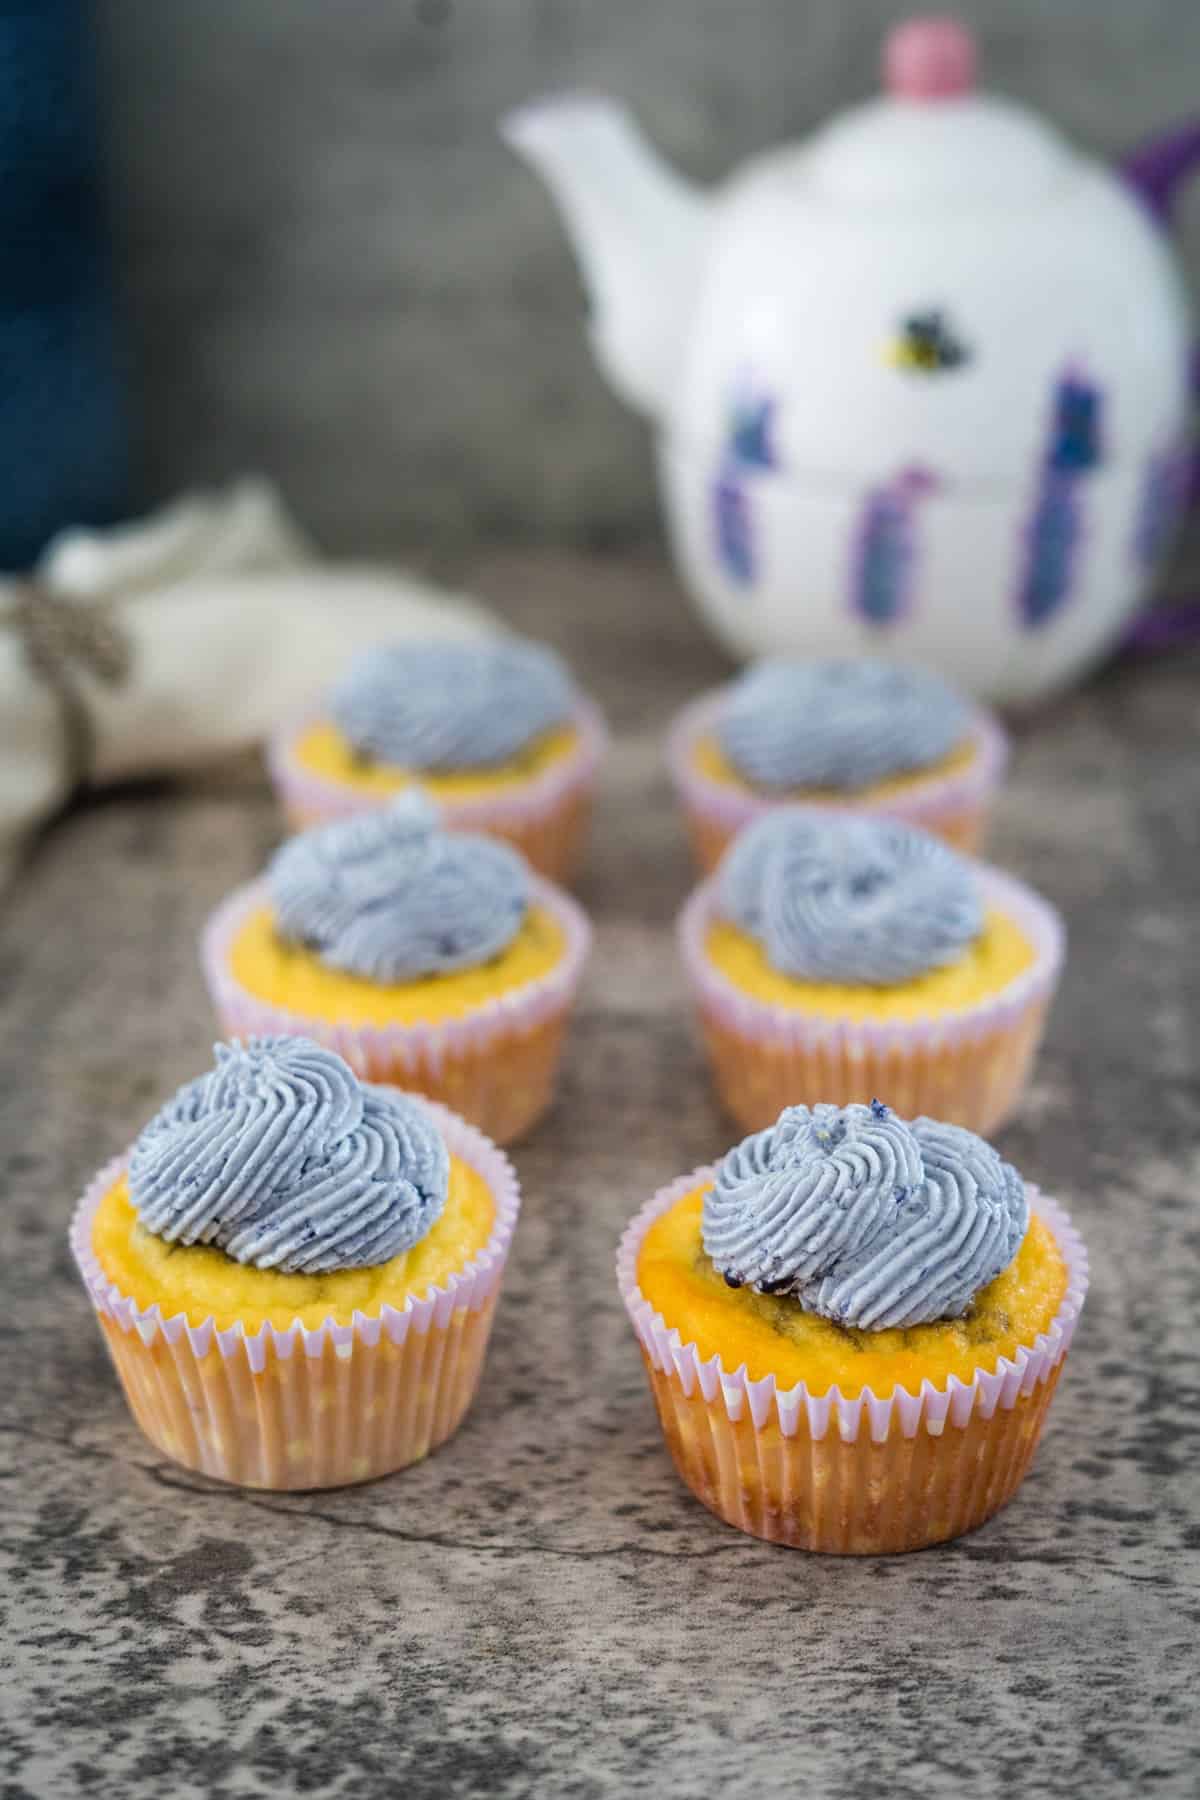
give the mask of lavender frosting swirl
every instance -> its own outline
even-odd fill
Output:
[[[789,1107],[773,1126],[748,1137],[724,1158],[703,1208],[702,1234],[705,1250],[729,1284],[796,1298],[802,1308],[854,1329],[905,1327],[963,1315],[977,1293],[1011,1263],[1028,1227],[1028,1204],[1022,1179],[986,1142],[965,1129],[921,1118],[907,1124],[876,1100],[869,1105]]]
[[[932,672],[864,659],[804,662],[772,659],[751,666],[730,687],[715,730],[722,748],[737,772],[755,785],[774,790],[809,788],[854,791],[893,775],[923,769],[941,760],[968,737],[972,723],[967,703]]]
[[[939,840],[918,829],[894,821],[796,808],[772,811],[743,830],[723,858],[717,878],[719,909],[735,924],[759,940],[772,967],[793,978],[852,985],[894,986],[955,961],[983,929],[983,905],[969,865]]]
[[[215,1245],[236,1261],[265,1269],[316,1274],[383,1263],[421,1241],[441,1214],[448,1194],[450,1156],[430,1116],[417,1101],[390,1090],[363,1085],[341,1057],[303,1038],[260,1038],[243,1045],[216,1045],[216,1068],[183,1086],[142,1132],[131,1155],[129,1195],[144,1228],[171,1243]]]
[[[414,789],[385,808],[316,827],[287,842],[272,859],[267,878],[278,934],[311,950],[328,965],[386,985],[480,965],[502,952],[519,932],[532,896],[528,868],[516,851],[492,838],[440,830],[435,809]]]
[[[407,769],[435,772],[492,767],[507,760],[571,715],[575,699],[571,679],[561,660],[548,648],[525,640],[499,638],[466,642],[400,642],[361,651],[330,695],[330,714],[341,733],[361,755]]]

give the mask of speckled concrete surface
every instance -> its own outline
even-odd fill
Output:
[[[80,1184],[206,1056],[212,1032],[193,953],[199,923],[224,890],[257,867],[278,831],[270,800],[249,764],[186,788],[132,790],[76,812],[51,833],[9,905],[0,938],[0,1155],[3,1161],[3,1594],[0,1795],[28,1796],[452,1795],[879,1797],[1196,1793],[1198,1592],[1200,964],[1196,951],[1198,657],[1111,673],[1022,735],[993,850],[1065,909],[1072,933],[1071,963],[1032,1094],[1002,1149],[1072,1208],[1093,1251],[1093,1288],[1044,1445],[1017,1502],[972,1539],[907,1559],[838,1563],[765,1547],[720,1525],[682,1491],[667,1462],[610,1270],[621,1223],[654,1186],[720,1151],[729,1139],[692,1040],[668,929],[690,874],[657,750],[666,711],[721,671],[657,563],[506,557],[479,566],[475,582],[525,626],[559,638],[610,710],[617,732],[583,897],[598,921],[597,951],[553,1115],[517,1155],[527,1199],[480,1400],[458,1439],[425,1465],[371,1487],[305,1498],[222,1491],[157,1458],[129,1420],[68,1256],[65,1227]]]

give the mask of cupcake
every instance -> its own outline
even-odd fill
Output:
[[[658,1193],[630,1223],[618,1255],[618,1282],[641,1346],[662,1427],[678,1471],[697,1498],[729,1524],[771,1541],[812,1550],[861,1555],[917,1549],[972,1531],[1013,1497],[1030,1464],[1086,1292],[1087,1256],[1066,1215],[971,1132],[923,1117],[906,1123],[878,1100],[866,1106],[793,1106],[710,1168],[699,1170]]]
[[[339,1056],[300,1037],[217,1046],[215,1069],[184,1086],[147,1126],[129,1152],[99,1172],[78,1206],[71,1231],[72,1248],[134,1417],[157,1450],[192,1469],[239,1485],[283,1490],[335,1487],[390,1473],[429,1454],[455,1432],[474,1396],[520,1200],[509,1162],[483,1135],[437,1104],[363,1084]]]
[[[760,1129],[793,1101],[864,1102],[885,1091],[904,1115],[924,1113],[988,1133],[1011,1113],[1026,1082],[1061,966],[1065,938],[1057,913],[1030,888],[998,870],[968,861],[925,832],[896,822],[798,807],[777,810],[745,829],[686,905],[680,921],[681,949],[720,1096],[743,1130]]]
[[[216,1011],[226,1032],[236,1036],[299,1034],[330,1046],[366,1079],[411,1088],[452,1106],[498,1142],[507,1143],[531,1127],[550,1103],[567,1021],[591,940],[586,916],[567,895],[533,873],[511,846],[486,837],[443,830],[429,801],[415,788],[382,809],[312,829],[287,842],[275,856],[264,879],[233,893],[218,909],[203,933],[202,960]]]
[[[919,825],[968,853],[982,842],[987,813],[1007,762],[1007,740],[997,722],[930,672],[867,659],[804,662],[772,659],[753,665],[732,683],[691,703],[676,720],[667,745],[671,773],[685,810],[696,859],[704,872],[712,871],[729,841],[743,826],[783,803],[850,809]]]
[[[552,881],[570,881],[582,856],[606,728],[597,707],[578,693],[562,661],[546,647],[514,638],[500,637],[463,642],[406,641],[362,651],[314,714],[281,730],[268,744],[268,765],[289,821],[297,829],[378,808],[416,781],[435,799],[449,827],[483,832],[512,842],[538,871]]]

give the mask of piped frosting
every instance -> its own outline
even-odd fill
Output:
[[[726,758],[746,781],[770,790],[825,789],[851,792],[898,774],[921,770],[943,759],[970,736],[971,720],[968,703],[932,672],[871,659],[804,662],[772,659],[752,665],[729,688],[715,729]]]
[[[419,1243],[440,1216],[448,1194],[450,1156],[428,1111],[408,1095],[363,1084],[339,1056],[303,1038],[260,1038],[245,1045],[216,1045],[214,1070],[183,1086],[143,1130],[130,1157],[128,1193],[144,1228],[171,1243],[215,1245],[236,1261],[265,1269],[316,1274],[383,1263]]]
[[[802,1308],[855,1329],[905,1327],[963,1315],[976,1294],[1010,1264],[1028,1228],[1028,1204],[1022,1179],[984,1140],[964,1129],[922,1118],[907,1124],[877,1100],[868,1105],[789,1107],[772,1126],[747,1138],[724,1158],[704,1202],[702,1232],[706,1252],[730,1284],[794,1298]]]
[[[899,822],[797,807],[767,813],[739,834],[723,859],[717,876],[719,909],[736,925],[757,939],[775,970],[797,979],[856,985],[894,986],[955,961],[983,929],[984,906],[969,864],[932,835]]]
[[[279,936],[309,949],[330,966],[386,985],[477,966],[500,954],[520,931],[532,894],[528,867],[512,847],[487,837],[443,831],[430,801],[414,789],[384,808],[319,826],[283,844],[268,869],[268,886]]]
[[[572,715],[574,688],[564,664],[549,648],[522,639],[499,637],[478,640],[397,642],[362,651],[330,694],[330,713],[339,730],[360,755],[406,769],[429,773],[492,767],[505,762]]]

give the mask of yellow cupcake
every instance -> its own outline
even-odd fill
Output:
[[[599,709],[575,690],[563,666],[542,646],[500,636],[453,643],[416,642],[387,644],[360,657],[350,666],[316,715],[280,731],[268,745],[269,769],[291,825],[298,829],[376,808],[417,782],[432,796],[451,826],[496,836],[513,844],[539,873],[556,882],[569,882],[576,872],[585,846],[598,767],[607,740]]]
[[[217,1068],[170,1101],[123,1160],[100,1172],[75,1212],[71,1244],[132,1411],[158,1450],[198,1472],[243,1485],[276,1489],[334,1487],[388,1473],[428,1454],[456,1430],[477,1387],[503,1268],[520,1202],[510,1164],[486,1138],[442,1107],[361,1085],[343,1060],[309,1041],[289,1037],[218,1049]]]
[[[210,921],[201,950],[206,977],[222,1027],[231,1035],[302,1033],[335,1049],[371,1080],[414,1089],[453,1107],[501,1144],[527,1132],[550,1104],[566,1027],[591,937],[585,916],[567,895],[528,872],[512,851],[483,838],[436,829],[434,815],[415,790],[385,810],[316,828],[283,846],[266,880],[231,895]],[[283,920],[277,889],[297,866],[301,873],[288,890],[307,911]],[[393,820],[419,813],[426,838],[408,840]]]
[[[1061,966],[1064,933],[1056,913],[1041,897],[1015,879],[982,865],[960,863],[979,897],[980,928],[954,948],[940,950],[930,964],[888,981],[862,977],[849,966],[840,980],[823,968],[837,957],[822,955],[822,978],[797,975],[773,964],[764,938],[731,916],[722,896],[733,860],[757,834],[784,832],[792,820],[835,837],[846,828],[868,835],[898,833],[928,843],[924,835],[893,824],[798,808],[772,813],[736,840],[714,876],[696,890],[680,918],[680,943],[718,1093],[743,1130],[754,1131],[771,1122],[787,1104],[821,1099],[844,1105],[888,1092],[904,1115],[926,1114],[987,1133],[1009,1116],[1025,1085]],[[867,907],[864,927],[877,937],[885,959],[897,926]],[[904,927],[923,919],[918,906]],[[934,846],[953,865],[954,854]]]
[[[737,770],[722,745],[716,729],[730,690],[728,686],[694,700],[674,721],[668,738],[667,757],[672,780],[681,801],[696,862],[704,875],[713,872],[737,832],[775,808],[796,804],[854,811],[898,820],[924,828],[962,852],[974,854],[982,845],[992,804],[1008,763],[1008,741],[998,722],[983,710],[973,710],[961,740],[925,766],[898,770],[850,790],[814,787],[762,789]]]
[[[1014,1495],[1033,1456],[1087,1288],[1087,1257],[1064,1212],[1021,1181],[981,1140],[923,1119],[910,1126],[879,1104],[869,1107],[795,1109],[735,1150],[716,1170],[698,1171],[656,1194],[631,1223],[618,1256],[618,1283],[638,1336],[664,1435],[678,1471],[696,1496],[729,1524],[777,1543],[856,1555],[919,1548],[974,1529]]]

